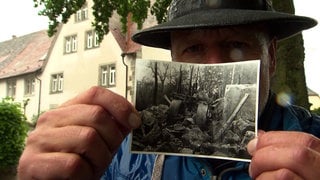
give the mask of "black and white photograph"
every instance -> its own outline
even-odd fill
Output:
[[[224,159],[235,159],[245,161],[250,161],[250,155],[247,153],[246,146],[249,141],[255,137],[257,130],[259,79],[260,61],[258,60],[231,63],[213,64],[197,64],[150,60],[137,60],[135,66],[135,106],[141,115],[142,125],[137,129],[132,132],[131,153],[150,153],[174,155],[202,157]]]

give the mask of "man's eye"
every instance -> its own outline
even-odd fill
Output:
[[[184,53],[195,53],[200,52],[204,50],[204,47],[202,45],[198,44],[199,45],[193,45],[189,47],[187,47],[184,51]]]

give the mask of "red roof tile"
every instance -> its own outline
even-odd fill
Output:
[[[54,38],[53,37],[49,38],[46,31],[44,30],[19,37],[6,41],[0,43],[0,79],[2,79],[21,75],[35,72],[41,69],[44,64],[47,53],[48,53]]]

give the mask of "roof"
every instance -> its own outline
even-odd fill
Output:
[[[136,43],[131,40],[131,36],[136,32],[137,32],[137,28],[136,24],[131,21],[130,18],[127,24],[127,32],[125,33],[122,32],[122,27],[119,15],[115,14],[110,19],[109,25],[109,29],[112,34],[120,47],[123,53],[133,53],[138,51],[141,47],[141,45]]]
[[[14,37],[13,39],[2,42],[0,42],[0,79],[8,78],[35,72],[39,70],[45,65],[45,61],[49,52],[52,43],[54,38],[52,37],[48,37],[46,30],[39,31],[19,37]]]
[[[314,91],[309,88],[307,88],[308,92],[308,96],[319,96],[319,94],[318,94]]]

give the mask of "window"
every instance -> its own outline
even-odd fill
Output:
[[[72,51],[72,52],[76,52],[77,50],[77,37],[75,36],[70,37],[73,39],[71,39],[72,45],[72,49],[71,47]]]
[[[33,95],[35,91],[35,78],[26,78],[25,81],[25,95]]]
[[[115,75],[116,71],[115,70],[115,66],[111,66],[109,70],[110,70],[109,83],[110,87],[111,86],[113,85],[114,87],[115,83]]]
[[[100,75],[99,82],[100,86],[107,87],[112,87],[116,85],[116,68],[115,64],[109,64],[111,65],[106,65],[100,66]]]
[[[71,35],[73,36],[69,36],[65,37],[65,52],[66,54],[73,53],[77,51],[77,36],[75,35]]]
[[[80,22],[88,19],[88,9],[86,4],[85,6],[81,8],[81,9],[76,12],[75,17],[75,22]]]
[[[64,85],[63,78],[63,74],[61,73],[59,74],[53,74],[51,77],[51,93],[58,93],[63,92],[63,83]]]
[[[89,31],[87,31],[86,34],[86,49],[90,49],[94,48],[99,47],[99,41],[98,34],[93,30]]]
[[[103,66],[102,68],[101,66],[101,86],[107,86],[108,79],[107,76],[108,78],[108,73],[107,66]]]
[[[8,80],[7,83],[7,95],[8,97],[12,97],[14,98],[16,94],[16,80]]]

